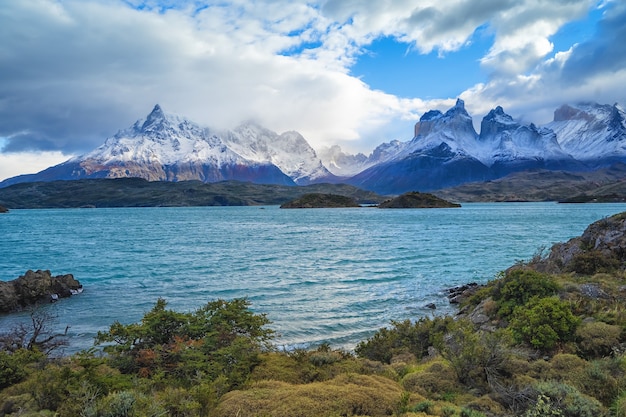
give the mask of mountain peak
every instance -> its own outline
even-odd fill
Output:
[[[450,118],[452,118],[458,115],[464,116],[468,118],[470,117],[465,108],[465,104],[463,100],[459,98],[458,98],[455,105],[446,112],[444,116]]]
[[[156,125],[158,126],[163,125],[167,118],[160,105],[156,104],[151,112],[147,117],[141,128],[142,131],[146,131],[149,128]]]
[[[161,106],[157,103],[154,107],[150,115],[154,114],[157,115],[163,115],[163,111]]]

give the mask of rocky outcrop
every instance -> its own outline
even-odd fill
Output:
[[[53,277],[49,270],[39,270],[35,271],[29,270],[23,276],[11,281],[0,281],[0,313],[5,313],[18,311],[36,304],[54,302],[61,298],[66,298],[81,292],[83,288],[79,281],[74,278],[72,274],[61,275]]]
[[[428,193],[410,192],[401,195],[393,199],[385,201],[378,206],[380,208],[450,208],[461,207],[461,205],[456,203],[452,203]]]
[[[547,257],[532,261],[529,266],[541,272],[553,273],[572,272],[590,275],[597,272],[610,272],[614,270],[626,270],[626,211],[598,221],[588,226],[581,236],[573,238],[567,242],[553,245]]]
[[[0,206],[0,213],[7,213],[9,211],[6,207]]]

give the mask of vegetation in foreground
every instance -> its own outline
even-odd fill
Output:
[[[96,343],[103,347],[104,355],[95,349],[55,359],[50,337],[33,338],[15,330],[0,337],[0,416],[441,416],[445,417],[516,416],[532,417],[539,416],[589,417],[626,415],[626,275],[621,243],[611,252],[605,252],[581,240],[574,244],[586,245],[566,263],[558,262],[559,272],[546,273],[546,265],[555,259],[538,257],[527,264],[518,264],[462,301],[459,316],[426,317],[413,321],[394,322],[357,346],[353,354],[322,345],[314,350],[279,351],[271,345],[272,335],[266,316],[252,312],[246,299],[211,301],[196,311],[185,313],[169,310],[165,301],[160,299],[139,323],[127,325],[115,323],[97,336]],[[608,225],[619,223],[624,229],[625,214],[607,220]]]

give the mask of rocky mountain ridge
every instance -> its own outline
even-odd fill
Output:
[[[207,182],[234,180],[268,184],[299,185],[326,182],[343,182],[383,194],[398,194],[414,190],[431,191],[467,183],[494,180],[513,173],[534,170],[578,172],[589,171],[626,161],[626,113],[616,104],[612,106],[589,103],[562,106],[555,111],[554,121],[543,127],[518,122],[500,106],[495,107],[482,119],[480,133],[475,132],[471,116],[466,110],[463,100],[458,99],[455,105],[444,113],[438,110],[427,111],[415,125],[413,138],[406,142],[396,140],[379,145],[369,156],[345,154],[337,145],[317,153],[302,135],[293,131],[278,134],[253,122],[247,122],[230,131],[215,131],[178,116],[167,113],[157,104],[149,115],[111,137],[99,148],[36,174],[19,176],[0,182],[0,188],[22,182],[99,178],[139,177],[152,181],[173,181],[196,180]]]

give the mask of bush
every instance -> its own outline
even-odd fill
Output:
[[[535,387],[539,398],[541,397],[546,407],[557,412],[561,412],[564,417],[600,417],[606,415],[606,411],[602,405],[595,399],[585,395],[570,385],[551,381],[539,382]]]
[[[525,305],[534,297],[542,298],[552,296],[558,291],[559,287],[552,277],[529,269],[514,269],[508,273],[505,277],[497,281],[494,285],[492,292],[493,300],[497,302],[498,306],[498,316],[505,318],[511,315],[516,307]]]
[[[562,301],[557,297],[548,297],[546,298],[533,298],[526,305],[516,307],[512,316],[510,328],[515,339],[519,342],[524,342],[537,349],[544,350],[551,350],[559,343],[573,340],[577,326],[581,320],[574,316],[568,303]]]
[[[150,377],[161,375],[178,384],[188,386],[199,373],[213,379],[223,375],[227,375],[232,388],[243,384],[252,370],[259,362],[258,356],[272,338],[274,331],[264,328],[269,322],[265,315],[252,313],[249,309],[249,302],[243,298],[230,301],[219,300],[207,303],[204,307],[190,313],[181,313],[166,309],[166,300],[159,299],[153,309],[144,316],[139,324],[122,325],[118,322],[111,325],[108,332],[99,332],[96,338],[96,344],[108,343],[104,350],[109,353],[113,364],[125,373],[134,373],[141,377]]]
[[[576,335],[581,353],[586,357],[591,358],[596,358],[606,356],[612,353],[613,348],[617,347],[620,341],[621,331],[621,327],[614,325],[610,325],[603,322],[591,322],[582,324],[577,330]]]
[[[225,395],[213,414],[217,417],[238,415],[245,416],[301,417],[366,415],[371,416],[389,416],[397,412],[403,397],[403,391],[396,382],[381,377],[350,374],[345,374],[328,381],[297,385],[274,381],[264,381],[255,384],[245,391],[233,391]]]
[[[499,377],[505,368],[510,357],[507,340],[502,333],[493,333],[476,331],[470,321],[460,319],[451,330],[445,334],[438,344],[442,356],[448,360],[457,377],[460,382],[474,388],[486,389],[489,384]]]
[[[592,275],[596,273],[610,273],[616,271],[620,266],[620,260],[612,256],[608,256],[597,250],[589,250],[575,255],[567,268],[567,272],[573,272],[584,275]]]
[[[27,376],[28,372],[27,367],[28,364],[41,360],[44,356],[37,352],[21,348],[14,352],[4,351],[0,350],[0,390],[20,381]]]
[[[378,361],[389,364],[393,356],[403,354],[409,353],[420,359],[428,355],[428,348],[433,345],[434,339],[446,332],[447,330],[454,322],[452,317],[447,316],[445,317],[436,317],[432,319],[427,317],[420,319],[414,323],[409,320],[399,322],[393,321],[391,329],[383,328],[376,332],[372,337],[365,341],[360,342],[355,349],[356,354],[360,357]]]
[[[427,368],[422,372],[416,372],[408,373],[401,381],[403,387],[408,391],[418,393],[422,395],[438,399],[458,389],[456,374],[450,367],[443,365],[439,362],[436,362]]]

